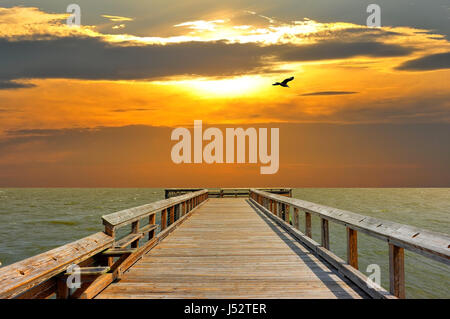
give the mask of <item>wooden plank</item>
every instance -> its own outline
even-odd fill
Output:
[[[109,271],[110,269],[110,267],[106,266],[104,267],[81,267],[76,271],[67,271],[66,270],[65,275],[71,275],[75,274],[84,275],[98,275],[103,274]]]
[[[109,273],[100,276],[85,289],[84,290],[76,291],[72,298],[77,299],[75,298],[84,299],[89,299],[93,298],[99,293],[106,287],[112,283],[115,279],[115,275],[111,273]]]
[[[287,297],[292,298],[356,298],[367,297],[358,287],[314,255],[285,231],[257,212],[243,198],[211,198],[204,204],[197,207],[195,213],[175,230],[165,236],[166,238],[150,250],[121,276],[121,280],[113,283],[104,289],[96,298],[246,298],[250,297],[259,298]]]
[[[85,260],[111,246],[113,242],[113,238],[101,232],[68,244],[8,266],[0,268],[0,299],[12,298],[29,289],[63,272],[72,264],[77,264]]]
[[[145,234],[154,230],[159,226],[154,224],[153,224],[149,224],[145,226],[140,229],[139,228],[139,233],[144,234]]]
[[[357,238],[357,231],[354,230],[348,227],[347,228],[347,263],[356,269],[358,269],[358,259]]]
[[[444,263],[450,265],[450,235],[430,231],[411,226],[380,219],[362,215],[339,209],[305,201],[260,191],[256,189],[251,189],[256,194],[261,195],[279,202],[297,207],[303,211],[311,213],[328,220],[345,226],[393,244],[399,247],[405,248],[427,257]]]
[[[50,279],[42,283],[37,285],[21,294],[16,297],[16,299],[46,299],[51,297],[55,295],[57,284],[56,285],[57,278],[50,278]]]
[[[392,244],[389,244],[389,259],[390,281],[390,292],[399,298],[406,298],[405,285],[405,281],[404,258],[404,249],[396,246]]]
[[[285,223],[277,217],[271,214],[263,208],[259,207],[259,209],[272,219],[279,225],[304,244],[316,254],[321,257],[335,267],[339,272],[349,279],[373,298],[392,299],[396,299],[396,297],[388,292],[383,288],[379,286],[372,286],[367,285],[368,279],[363,273],[347,264],[339,257],[313,240],[313,239],[305,235],[298,230]]]
[[[142,233],[138,233],[136,234],[132,233],[119,240],[115,242],[114,247],[117,248],[124,248],[135,242],[139,239],[142,238],[143,234]],[[137,247],[133,247],[131,248],[135,248]]]
[[[135,248],[111,248],[107,250],[102,252],[103,255],[112,256],[120,256],[126,254],[130,254],[136,252],[137,249]]]

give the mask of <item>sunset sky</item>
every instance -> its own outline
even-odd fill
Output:
[[[371,187],[450,186],[450,4],[448,0],[370,0],[307,0],[258,0],[222,1],[188,0],[142,1],[92,0],[62,1],[58,0],[22,1],[1,0],[0,5],[0,186],[133,187],[207,187],[258,186]],[[191,127],[194,120],[202,120],[207,127],[280,127],[280,169],[276,175],[263,176],[259,174],[259,164],[174,165],[170,157],[170,132],[176,126]],[[381,5],[382,28],[368,28],[366,7],[370,2]],[[66,25],[66,6],[76,2],[81,8],[81,28]],[[290,88],[273,87],[271,83],[295,76]]]

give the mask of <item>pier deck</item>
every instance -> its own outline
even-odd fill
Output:
[[[121,280],[110,285],[95,298],[363,298],[368,296],[324,261],[317,257],[283,229],[262,213],[251,206],[248,198],[211,198],[200,207],[181,225],[158,245],[146,254],[123,274]]]
[[[0,269],[0,298],[42,299],[55,297],[60,299],[123,298],[311,298],[405,298],[405,249],[450,266],[450,236],[411,226],[371,217],[290,197],[290,189],[259,189],[244,189],[221,189],[219,199],[216,192],[205,189],[188,191],[184,189],[170,189],[165,195],[184,194],[101,216],[105,232],[99,232]],[[363,233],[386,243],[389,253],[389,291],[373,283],[359,268],[358,233]],[[345,261],[330,250],[330,223],[342,224],[346,229],[347,256]],[[312,238],[312,214],[320,218],[320,244]],[[72,280],[77,280],[78,287],[71,286]],[[304,218],[304,225],[300,228],[300,218]]]

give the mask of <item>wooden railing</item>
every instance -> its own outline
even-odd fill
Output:
[[[56,296],[56,298],[93,298],[102,290],[114,281],[120,279],[122,274],[147,252],[156,245],[186,219],[192,211],[208,198],[208,190],[202,190],[103,216],[102,216],[105,232],[101,232],[16,263],[0,268],[0,299],[11,298],[41,299]],[[75,274],[79,276],[81,283],[81,287],[77,289],[69,289],[67,282],[68,277]],[[118,239],[117,230],[131,224],[131,232],[123,237]],[[156,234],[158,227],[156,223],[156,215],[161,212],[160,232]],[[80,267],[77,274],[68,270],[72,264]],[[140,227],[141,220],[148,217],[148,225]],[[148,233],[148,241],[140,245],[140,241]]]
[[[449,265],[450,261],[450,236],[429,231],[410,226],[358,214],[297,199],[281,196],[258,190],[252,189],[250,193],[250,198],[273,217],[294,235],[340,270],[349,278],[374,297],[386,298],[390,296],[380,287],[376,289],[367,285],[367,279],[358,269],[357,233],[361,232],[389,243],[389,251],[390,293],[399,298],[405,298],[404,248],[406,249]],[[347,231],[347,264],[329,250],[329,222],[334,222],[345,226]],[[320,218],[321,240],[321,245],[312,240],[311,213]],[[299,231],[299,212],[305,213],[305,227],[304,234]],[[290,207],[293,207],[293,228],[290,224]]]
[[[208,195],[210,199],[215,197],[219,198],[230,197],[248,197],[250,192],[250,188],[208,188]],[[192,192],[198,191],[203,189],[193,188],[166,188],[165,191],[165,199],[175,196],[177,196]],[[282,195],[292,197],[292,189],[283,187],[273,187],[271,188],[256,188],[259,190]]]

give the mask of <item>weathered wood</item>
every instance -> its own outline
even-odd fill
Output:
[[[357,231],[354,230],[348,227],[347,228],[347,263],[356,269],[358,269],[358,258],[357,237]]]
[[[232,198],[216,199],[212,198],[197,208],[195,213],[174,231],[147,253],[122,275],[121,280],[113,283],[104,289],[96,298],[261,298],[355,298],[368,297],[358,287],[314,255],[289,235],[255,210],[243,198]]]
[[[14,297],[27,290],[63,272],[72,264],[77,264],[93,256],[111,246],[113,242],[113,238],[101,232],[68,244],[8,266],[0,268],[0,298],[4,299]]]
[[[99,293],[106,287],[112,283],[115,279],[115,274],[111,273],[107,273],[100,276],[94,281],[85,289],[79,290],[81,291],[76,291],[72,298],[77,299],[89,299],[93,298]]]
[[[326,249],[329,249],[330,242],[329,241],[329,224],[327,219],[321,218],[321,242],[322,246]]]
[[[75,274],[84,275],[98,275],[103,274],[109,271],[110,269],[110,267],[80,267],[80,268],[75,271],[76,270],[70,270],[72,271],[67,270],[65,273],[65,275],[71,275]]]
[[[390,292],[399,298],[406,298],[405,285],[405,281],[404,258],[404,249],[396,246],[392,244],[389,244],[389,258],[390,280]]]
[[[169,208],[170,212],[170,224],[173,224],[175,220],[175,215],[174,206],[173,206]]]
[[[114,247],[117,248],[124,248],[130,245],[140,239],[144,235],[141,233],[136,233],[138,234],[132,233],[115,242]],[[133,247],[131,248],[135,248],[137,247]]]
[[[133,253],[138,249],[134,248],[111,248],[107,250],[102,252],[103,255],[112,256],[121,256],[124,254],[129,254]]]
[[[145,226],[140,229],[139,228],[139,233],[144,234],[148,233],[149,232],[154,231],[158,226],[154,224],[149,224]]]
[[[149,216],[149,225],[154,225],[155,227],[148,232],[148,239],[151,240],[155,235],[155,230],[157,229],[157,225],[155,224],[156,218],[157,217],[153,214],[154,215]]]
[[[253,189],[252,192],[266,197],[272,199],[277,202],[291,205],[296,207],[303,211],[311,213],[328,220],[345,226],[393,244],[399,247],[405,248],[427,257],[444,263],[450,266],[450,236],[441,233],[433,232],[415,227],[362,215],[339,209],[313,203],[293,198],[272,194]]]
[[[161,213],[161,231],[163,231],[167,226],[167,209],[164,209]]]
[[[155,214],[159,211],[169,208],[188,199],[191,199],[201,194],[207,193],[207,189],[175,197],[136,207],[124,210],[110,214],[102,216],[103,224],[113,227],[125,226],[150,215]]]
[[[299,220],[299,209],[295,207],[294,208],[294,214],[293,212],[294,220],[294,227],[297,229],[301,228],[300,227]]]
[[[305,235],[310,238],[312,238],[312,229],[311,214],[307,212],[305,214]]]
[[[56,298],[59,299],[68,299],[69,295],[69,291],[70,293],[68,286],[67,287],[66,277],[62,276],[58,278],[57,277]]]
[[[139,232],[140,225],[140,221],[138,220],[132,223],[132,231],[130,231],[134,234],[138,234]],[[135,248],[139,247],[139,243],[140,239],[142,236],[139,236],[136,240],[131,243],[131,248]]]
[[[58,278],[54,277],[42,283],[37,285],[21,294],[16,297],[16,299],[46,299],[51,297],[55,295],[56,291],[57,284],[56,282]]]
[[[333,253],[316,242],[311,238],[303,234],[302,232],[287,224],[281,219],[279,217],[275,216],[268,211],[261,207],[257,207],[267,216],[276,222],[279,226],[283,228],[302,243],[307,246],[310,250],[328,262],[338,270],[338,271],[349,279],[373,298],[380,298],[395,299],[396,297],[388,292],[383,288],[379,286],[370,286],[367,284],[368,278],[358,270],[350,266],[344,261]]]

